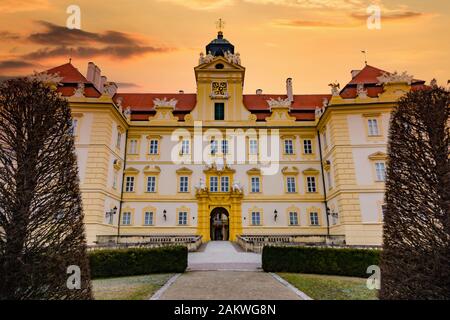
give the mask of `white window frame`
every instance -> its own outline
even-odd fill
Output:
[[[136,139],[130,139],[129,155],[130,154],[134,155],[137,154],[137,152],[138,140]]]
[[[157,155],[159,152],[159,140],[157,139],[150,139],[149,144],[149,154],[152,155]]]
[[[296,193],[297,188],[296,187],[296,178],[292,176],[288,176],[287,178],[286,176],[286,189],[287,193]]]
[[[258,176],[252,176],[251,179],[251,192],[254,193],[259,193],[261,188],[260,187],[260,177]]]
[[[181,211],[179,212],[178,213],[178,225],[187,225],[188,215],[189,214],[185,211]]]
[[[122,225],[131,225],[131,212],[124,212],[122,215]]]
[[[134,192],[135,184],[135,177],[133,176],[126,176],[125,191],[126,192]]]
[[[293,140],[291,139],[285,139],[284,142],[284,153],[288,155],[293,155],[294,153],[294,147]]]
[[[309,154],[313,154],[313,144],[312,139],[304,139],[303,142],[303,148],[304,154],[311,155]]]
[[[379,128],[378,119],[372,118],[368,119],[367,118],[368,126],[368,135],[371,136],[379,136],[380,134]]]
[[[185,193],[189,192],[189,177],[187,176],[180,176],[179,181],[179,192],[184,193]]]
[[[317,186],[316,177],[314,176],[308,176],[306,177],[307,185],[307,192],[309,193],[313,193],[317,192]]]
[[[229,145],[228,140],[222,140],[221,145],[221,150],[223,155],[225,155],[229,154]]]
[[[148,226],[153,225],[154,225],[154,212],[152,211],[146,211],[144,214],[144,225]]]
[[[228,176],[224,176],[220,178],[221,182],[221,192],[229,192],[230,184],[230,180]]]
[[[317,211],[311,211],[309,214],[310,221],[310,225],[314,226],[318,226],[320,225],[319,222],[319,216]]]
[[[184,139],[181,142],[181,147],[180,154],[182,155],[186,155],[190,154],[190,140]]]
[[[289,225],[299,225],[298,214],[298,212],[294,211],[290,211],[289,214]]]
[[[257,226],[261,225],[261,213],[258,211],[252,211],[251,214],[251,223],[253,226]]]
[[[383,182],[387,181],[386,180],[386,166],[385,162],[375,162],[374,165],[375,167],[376,181]]]
[[[258,153],[258,140],[256,139],[250,139],[249,142],[249,155],[257,155]]]
[[[210,142],[210,155],[216,155],[218,152],[218,141],[214,139],[211,139]]]
[[[219,184],[218,180],[219,180],[218,176],[211,176],[210,179],[210,192],[218,192],[218,182]]]
[[[147,176],[147,183],[146,188],[147,192],[154,193],[156,192],[156,177],[154,176]]]

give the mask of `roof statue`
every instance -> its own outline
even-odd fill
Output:
[[[74,93],[73,93],[72,97],[85,97],[84,93],[85,87],[84,83],[78,83],[77,87],[78,88],[74,89]]]
[[[164,99],[156,98],[153,101],[155,107],[170,107],[175,108],[176,105],[178,101],[174,98],[173,98],[169,100],[168,101],[166,97],[162,98]]]
[[[328,84],[329,87],[331,87],[331,92],[332,96],[339,96],[339,94],[340,84],[336,81],[333,83]]]
[[[279,97],[276,99],[270,98],[267,102],[270,107],[270,108],[275,107],[289,107],[291,106],[291,102],[289,98],[284,99],[280,97]]]
[[[363,99],[369,98],[368,97],[367,93],[367,89],[364,89],[364,84],[362,83],[358,84],[357,85],[357,97]]]

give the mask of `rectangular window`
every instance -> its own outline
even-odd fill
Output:
[[[249,154],[252,155],[257,155],[258,153],[258,141],[256,139],[253,139],[249,140]]]
[[[368,119],[368,135],[371,136],[378,136],[379,134],[378,122],[377,119]]]
[[[157,139],[153,139],[148,143],[150,143],[149,148],[149,154],[155,155],[158,154],[158,141]]]
[[[310,224],[314,226],[315,226],[319,225],[319,221],[318,214],[317,212],[310,212]]]
[[[316,181],[315,177],[311,176],[310,176],[308,177],[307,178],[307,192],[316,192]]]
[[[187,225],[187,212],[179,212],[178,215],[178,224],[181,225]]]
[[[210,154],[212,155],[216,155],[218,152],[218,141],[216,140],[211,140],[210,143]]]
[[[229,177],[225,176],[223,177],[221,177],[221,192],[229,192]]]
[[[251,177],[251,192],[254,193],[259,193],[260,191],[260,177]]]
[[[252,212],[251,215],[251,221],[252,225],[260,225],[261,223],[261,221],[260,212]]]
[[[181,150],[180,154],[183,155],[191,154],[190,153],[190,141],[188,140],[182,140],[181,145]]]
[[[298,225],[298,216],[297,212],[289,212],[289,224],[292,225]]]
[[[229,153],[228,142],[228,140],[222,140],[222,154],[226,155],[227,154]]]
[[[154,216],[153,212],[145,212],[144,220],[144,224],[147,225],[153,225],[154,221],[153,223],[153,218]]]
[[[135,177],[133,176],[128,176],[127,178],[126,176],[125,192],[134,192],[134,187]]]
[[[121,132],[118,132],[117,135],[116,148],[120,150],[121,146],[122,134]]]
[[[186,176],[181,176],[179,182],[180,180],[179,192],[188,192],[188,185],[189,187],[188,177]]]
[[[147,192],[156,192],[156,177],[154,176],[148,176],[147,179]]]
[[[308,139],[304,140],[303,139],[304,154],[310,154],[314,153],[312,151],[312,140]]]
[[[210,192],[218,192],[218,177],[216,176],[212,176],[214,177],[210,177]]]
[[[386,177],[386,172],[385,163],[383,162],[377,162],[376,164],[375,162],[376,177],[377,181],[385,181]]]
[[[296,192],[296,188],[295,177],[288,177],[286,178],[287,188],[287,192],[290,193],[294,193]]]
[[[137,145],[138,141],[135,139],[131,139],[129,142],[129,154],[137,154]]]
[[[290,139],[286,140],[284,140],[284,148],[285,154],[293,154],[294,152],[293,145],[293,141]]]
[[[217,120],[224,120],[224,103],[215,103],[214,106],[214,119]]]
[[[124,212],[122,216],[122,225],[131,225],[131,213],[129,212]]]

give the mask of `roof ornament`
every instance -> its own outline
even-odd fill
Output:
[[[241,65],[240,53],[239,55],[239,53],[234,54],[229,51],[226,51],[224,55],[224,56],[228,61],[229,63],[238,64],[236,65]]]
[[[270,98],[267,102],[270,108],[277,107],[289,107],[291,106],[291,102],[289,98],[284,99],[280,97],[279,97],[276,99]]]
[[[368,97],[368,93],[367,89],[364,89],[364,84],[362,83],[358,83],[357,86],[357,97],[363,99],[367,99]]]
[[[328,86],[331,87],[331,92],[332,96],[339,96],[340,86],[340,84],[336,81],[333,83],[329,83]]]
[[[221,18],[220,17],[218,21],[216,21],[216,27],[219,31],[219,33],[222,33],[223,28],[224,30],[225,25],[225,21]]]
[[[162,98],[164,99],[155,98],[153,101],[155,107],[170,107],[175,108],[175,107],[178,102],[179,101],[174,98],[167,100],[167,97]]]
[[[131,118],[131,109],[129,105],[123,112],[123,114],[127,120],[130,120]]]
[[[394,83],[406,83],[410,85],[413,79],[412,75],[407,74],[406,70],[405,72],[404,72],[400,74],[396,72],[393,73],[383,72],[381,76],[377,77],[377,79],[379,82],[379,84]]]
[[[214,56],[212,54],[210,50],[206,55],[202,52],[200,53],[199,60],[199,65],[206,63],[209,63],[213,61],[214,60]]]
[[[78,83],[77,87],[78,88],[74,89],[74,93],[73,93],[72,97],[85,97],[84,92],[85,94],[85,87],[84,83]]]

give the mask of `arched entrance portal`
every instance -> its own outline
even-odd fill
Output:
[[[217,207],[211,211],[210,222],[210,234],[211,240],[216,241],[229,241],[229,215],[227,210],[221,207]]]

